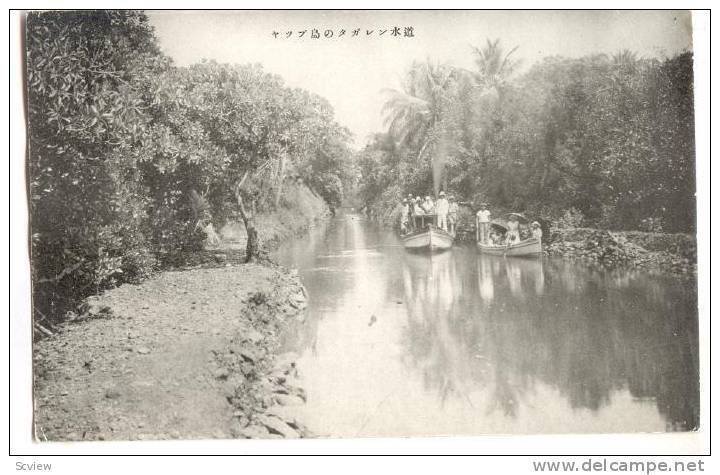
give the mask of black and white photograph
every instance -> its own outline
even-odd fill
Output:
[[[22,13],[26,150],[27,262],[30,277],[32,421],[33,444],[204,440],[471,437],[590,434],[684,434],[703,430],[701,341],[698,293],[698,216],[695,63],[692,11],[656,10],[33,10]]]

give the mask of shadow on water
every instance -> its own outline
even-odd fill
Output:
[[[673,278],[627,269],[608,271],[560,260],[508,258],[478,255],[473,248],[460,247],[432,256],[405,253],[395,236],[352,214],[341,216],[302,239],[283,247],[276,256],[282,264],[297,267],[310,295],[308,320],[287,345],[301,355],[299,366],[308,394],[308,404],[300,410],[305,421],[320,434],[336,436],[567,432],[618,432],[692,430],[698,426],[699,408],[696,293],[693,286]]]

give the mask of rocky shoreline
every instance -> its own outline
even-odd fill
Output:
[[[626,232],[616,232],[591,228],[553,229],[544,244],[546,255],[583,260],[609,267],[624,265],[645,268],[680,275],[686,274],[693,275],[697,273],[697,244],[694,236],[683,234],[648,233],[636,231]]]
[[[244,311],[246,324],[236,330],[228,345],[219,351],[213,351],[216,377],[222,381],[223,394],[233,409],[233,418],[230,429],[234,438],[297,438],[309,436],[309,431],[293,415],[292,406],[303,405],[306,400],[305,392],[300,386],[295,365],[295,355],[291,353],[278,354],[280,346],[279,337],[292,319],[303,319],[303,312],[306,307],[307,294],[296,273],[283,271],[277,268],[280,273],[269,292],[262,291],[249,294]]]
[[[309,436],[308,430],[293,416],[293,406],[304,404],[306,395],[299,385],[293,354],[280,354],[280,336],[289,324],[303,318],[307,295],[297,274],[265,260],[261,263],[243,264],[244,250],[240,239],[229,246],[199,253],[194,262],[181,269],[161,273],[137,285],[127,284],[87,299],[66,322],[54,328],[55,335],[37,340],[34,346],[34,376],[35,438],[40,441],[199,439],[204,438],[295,438]],[[284,224],[272,218],[273,227],[261,230],[268,247],[278,245],[283,239],[304,231],[326,213],[321,213],[312,218]]]
[[[219,438],[265,436],[302,437],[305,430],[279,407],[298,402],[304,397],[291,376],[293,362],[275,356],[279,349],[279,336],[288,322],[301,317],[305,298],[298,276],[276,266],[248,264],[235,266],[163,273],[137,286],[125,285],[89,299],[84,306],[85,313],[63,324],[54,336],[36,342],[34,352],[35,374],[35,435],[41,441],[84,440],[121,440]]]

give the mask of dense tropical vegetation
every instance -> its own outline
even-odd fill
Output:
[[[359,155],[360,199],[373,210],[386,210],[408,193],[424,194],[444,188],[474,206],[485,200],[496,210],[527,211],[538,217],[612,229],[635,229],[672,232],[693,232],[695,228],[695,188],[692,53],[686,52],[665,60],[642,58],[626,50],[611,56],[601,54],[574,59],[550,56],[520,74],[512,50],[505,51],[499,41],[489,41],[481,48],[474,48],[475,69],[470,71],[428,61],[413,63],[406,76],[403,91],[389,91],[385,109],[389,132],[377,135]]]
[[[640,58],[629,52],[572,59],[549,57],[519,74],[513,50],[505,50],[497,39],[473,50],[475,68],[466,70],[428,61],[412,63],[401,91],[386,91],[387,133],[379,134],[354,158],[348,147],[350,132],[336,123],[331,105],[321,97],[285,86],[282,79],[252,65],[229,65],[208,61],[182,68],[161,52],[146,15],[135,11],[31,12],[26,23],[31,237],[35,309],[49,315],[86,295],[119,283],[141,279],[161,267],[180,263],[188,252],[200,249],[205,238],[202,224],[212,222],[217,229],[230,220],[243,220],[249,233],[248,259],[258,251],[252,216],[290,204],[284,194],[289,182],[303,182],[333,206],[340,205],[357,169],[359,176],[358,197],[367,207],[387,211],[402,196],[446,189],[471,205],[486,200],[496,209],[527,211],[541,217],[612,228],[692,233],[695,226],[695,201],[692,54],[687,52],[664,60]]]
[[[202,222],[210,221],[219,229],[228,219],[243,218],[251,236],[253,213],[282,206],[284,182],[301,180],[333,206],[343,199],[343,185],[349,178],[349,132],[335,122],[332,108],[325,100],[306,91],[285,87],[281,78],[264,72],[259,66],[242,66],[204,62],[188,67],[176,67],[160,50],[151,25],[144,13],[128,11],[50,12],[28,14],[26,27],[32,271],[34,290],[34,308],[43,315],[53,315],[79,298],[106,287],[143,278],[160,267],[178,263],[184,253],[201,248],[204,237]],[[250,238],[248,258],[252,258],[258,243]]]

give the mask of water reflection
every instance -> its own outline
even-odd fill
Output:
[[[695,303],[683,287],[631,271],[600,272],[565,262],[552,261],[544,265],[542,259],[507,259],[491,256],[476,256],[478,292],[469,292],[456,273],[457,256],[449,255],[439,259],[426,259],[424,266],[414,258],[406,267],[412,286],[405,286],[406,295],[413,304],[410,308],[410,345],[416,360],[436,372],[427,375],[427,382],[436,386],[442,400],[447,397],[447,388],[461,389],[464,379],[471,375],[476,382],[491,385],[493,397],[486,411],[498,410],[509,416],[515,416],[519,405],[536,383],[547,384],[559,390],[573,408],[596,410],[611,403],[614,394],[625,390],[638,401],[656,401],[659,412],[667,417],[669,429],[692,429],[698,424],[696,327],[693,310]],[[431,346],[417,336],[420,332],[433,341]]]
[[[301,417],[321,434],[338,436],[564,432],[610,432],[687,430],[698,426],[699,413],[696,300],[693,286],[673,279],[631,270],[603,271],[564,261],[480,256],[472,249],[458,248],[432,257],[406,254],[391,235],[349,215],[335,220],[311,249],[306,243],[281,251],[280,261],[298,266],[311,297],[308,323],[290,345],[302,354],[300,365],[309,399]],[[378,323],[368,326],[370,317]]]

